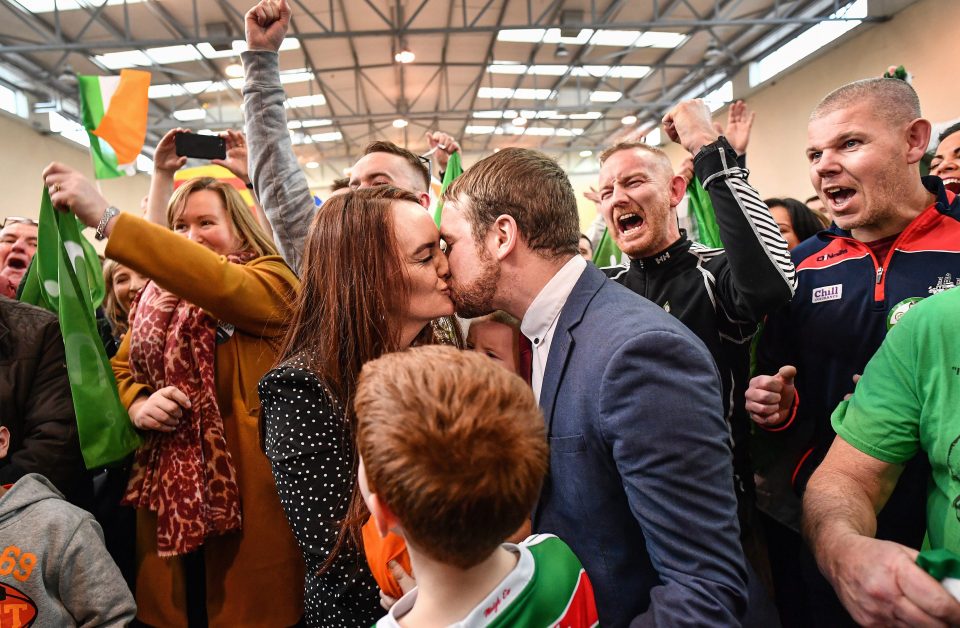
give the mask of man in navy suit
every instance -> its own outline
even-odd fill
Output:
[[[614,282],[578,255],[579,224],[574,193],[565,173],[554,161],[533,150],[507,148],[475,164],[447,189],[441,227],[450,265],[452,295],[461,316],[474,317],[500,308],[521,319],[521,330],[532,344],[532,385],[544,412],[550,445],[550,470],[533,518],[533,531],[556,533],[574,549],[594,584],[601,626],[738,626],[747,604],[745,563],[739,541],[728,432],[724,421],[718,372],[708,350],[692,332],[656,305]]]

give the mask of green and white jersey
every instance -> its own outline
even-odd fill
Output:
[[[482,602],[451,628],[551,627],[574,628],[589,628],[598,625],[598,617],[591,583],[579,560],[565,543],[554,535],[541,534],[531,536],[518,545],[506,543],[502,547],[518,555],[518,564]],[[399,620],[413,608],[417,597],[417,589],[413,589],[399,600],[384,617],[377,622],[376,628],[399,628]]]

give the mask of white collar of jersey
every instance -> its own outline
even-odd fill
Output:
[[[517,598],[519,593],[528,585],[534,576],[535,566],[533,555],[529,549],[520,545],[505,543],[501,547],[519,556],[517,565],[468,615],[458,622],[450,625],[450,628],[479,628],[487,625],[493,621]],[[376,623],[376,628],[400,628],[399,620],[413,608],[417,598],[417,588],[414,588],[398,600],[385,617]]]

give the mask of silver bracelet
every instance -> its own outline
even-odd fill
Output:
[[[120,214],[120,210],[113,206],[109,206],[105,211],[96,229],[95,237],[97,241],[105,239],[106,235],[104,232],[110,220],[119,214]]]

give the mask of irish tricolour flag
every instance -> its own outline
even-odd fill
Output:
[[[96,179],[112,178],[134,173],[136,159],[143,147],[147,128],[148,92],[151,76],[149,72],[137,70],[122,70],[120,76],[78,76],[80,95],[82,123],[88,134]]]

